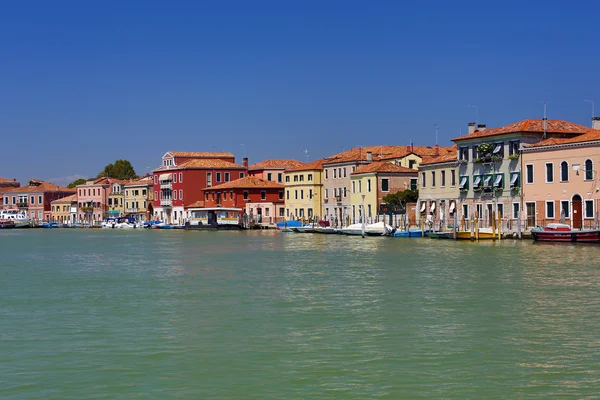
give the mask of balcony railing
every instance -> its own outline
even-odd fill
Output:
[[[135,213],[139,212],[139,208],[126,208],[126,212],[129,213]]]
[[[26,202],[19,202],[18,204],[17,202],[17,207],[22,208],[26,208],[28,207],[28,203]]]
[[[160,202],[161,206],[172,206],[172,199],[161,199]]]
[[[160,181],[160,188],[163,189],[171,189],[172,187],[172,181]]]

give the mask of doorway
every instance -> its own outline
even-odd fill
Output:
[[[582,197],[577,194],[573,196],[572,201],[572,217],[573,229],[582,229]]]
[[[536,203],[534,202],[527,202],[526,205],[526,209],[527,217],[526,224],[527,224],[526,228],[533,227],[535,227],[536,209]]]

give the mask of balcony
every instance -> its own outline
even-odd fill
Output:
[[[160,181],[160,188],[163,189],[172,189],[172,181]]]
[[[172,199],[161,199],[160,201],[160,205],[163,206],[171,207],[172,205]]]
[[[337,203],[341,203],[342,201],[342,196],[335,196],[335,199]]]
[[[126,208],[125,211],[127,213],[137,213],[141,210],[138,208]]]
[[[18,204],[17,202],[17,207],[20,208],[26,208],[28,207],[28,203],[26,202],[19,202]]]

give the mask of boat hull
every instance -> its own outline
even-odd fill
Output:
[[[418,229],[411,229],[413,230],[403,231],[398,231],[394,232],[393,236],[396,237],[409,237],[407,238],[423,237],[427,236],[430,231],[428,230],[423,231]]]
[[[431,232],[427,234],[428,237],[434,239],[453,239],[453,233],[451,232]]]
[[[469,231],[460,231],[456,232],[456,239],[459,240],[477,240],[475,236],[475,232],[473,232],[473,237],[471,237],[471,232]],[[478,234],[478,240],[493,240],[497,239],[497,235],[491,232],[481,232],[481,230]]]
[[[592,243],[600,243],[600,230],[576,231],[555,231],[533,230],[531,232],[534,241],[547,242],[569,242]]]

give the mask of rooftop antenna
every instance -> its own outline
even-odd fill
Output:
[[[470,108],[474,108],[475,110],[476,116],[475,121],[475,125],[477,128],[477,122],[479,119],[479,109],[478,105],[469,105],[466,107]]]
[[[438,145],[438,124],[436,124],[438,123],[434,124],[435,128],[435,144]]]
[[[246,158],[246,148],[245,144],[241,144],[239,145],[243,147],[243,157]]]
[[[594,119],[595,115],[595,102],[592,100],[583,100],[583,102],[588,102],[592,104],[592,119]]]
[[[543,139],[546,139],[547,131],[547,103],[544,101],[540,102],[543,104],[544,108],[543,127]]]

